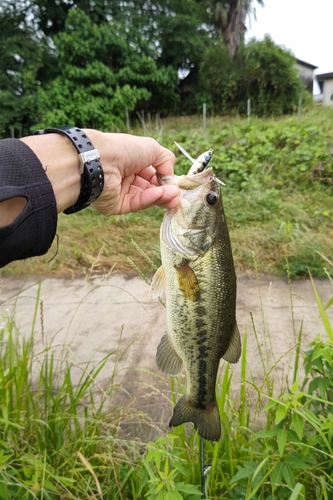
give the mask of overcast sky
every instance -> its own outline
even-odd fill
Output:
[[[296,57],[318,67],[316,74],[333,72],[333,0],[264,0],[265,7],[260,7],[255,0],[252,4],[256,11],[256,20],[252,14],[247,21],[248,30],[246,34],[246,40],[253,37],[261,40],[267,32],[274,42],[291,50]]]

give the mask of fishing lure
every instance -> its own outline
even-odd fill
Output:
[[[187,175],[194,175],[203,171],[207,166],[211,159],[213,155],[213,149],[211,148],[207,151],[203,153],[196,159],[192,158],[186,150],[175,141],[175,144],[182,153],[192,162],[192,166],[189,171]],[[225,185],[221,180],[216,178],[216,181],[222,185],[225,186]]]

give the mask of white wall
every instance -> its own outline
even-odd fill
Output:
[[[312,93],[313,91],[314,70],[308,67],[298,63],[297,62],[294,66],[297,71],[302,82],[306,87],[309,92]]]
[[[323,99],[322,104],[325,105],[332,105],[333,107],[333,77],[332,79],[326,80],[324,81],[323,92]]]

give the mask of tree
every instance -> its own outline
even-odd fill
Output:
[[[243,72],[240,84],[240,91],[244,98],[251,98],[254,102],[256,115],[276,115],[290,113],[295,109],[301,95],[307,102],[305,87],[301,82],[297,72],[294,66],[296,61],[294,56],[287,50],[282,48],[274,43],[270,37],[266,35],[263,41],[251,40],[244,49],[243,54]]]
[[[111,126],[120,126],[124,121],[126,110],[130,111],[134,110],[138,102],[150,99],[154,90],[158,89],[172,97],[172,92],[177,82],[177,73],[170,68],[158,68],[155,60],[142,54],[128,43],[118,32],[118,27],[110,24],[96,25],[81,9],[73,9],[68,13],[64,31],[60,32],[53,38],[57,55],[58,76],[39,89],[38,99],[39,111],[39,126],[61,123],[75,123],[79,126],[87,126],[109,130]]]
[[[228,112],[232,110],[237,111],[240,103],[245,100],[240,95],[240,89],[241,73],[239,65],[239,61],[232,60],[229,56],[226,47],[220,39],[219,43],[206,50],[200,66],[199,79],[200,89],[199,96],[202,92],[201,101],[206,103],[208,106],[213,108],[215,112]]]
[[[212,17],[212,21],[215,27],[222,37],[224,42],[227,47],[230,58],[234,59],[244,41],[244,37],[246,29],[245,23],[246,17],[252,8],[253,0],[208,0],[208,7]],[[261,5],[263,5],[263,0],[256,0]]]
[[[210,42],[209,21],[207,10],[203,3],[197,0],[123,0],[59,0],[53,3],[46,0],[26,0],[30,5],[29,12],[33,14],[34,22],[40,31],[50,40],[50,52],[51,54],[55,36],[63,32],[68,15],[74,10],[78,8],[87,15],[92,22],[100,26],[109,26],[111,32],[122,38],[123,42],[130,46],[132,50],[141,56],[155,61],[158,69],[158,77],[146,81],[146,87],[151,95],[150,100],[142,100],[138,105],[150,111],[171,109],[181,101],[181,90],[176,88],[178,82],[173,77],[179,72],[190,72],[197,73],[203,52]],[[117,62],[113,58],[111,70],[117,73],[126,63],[120,58],[116,56]],[[45,61],[48,69],[47,73],[51,75],[50,81],[55,77],[52,73],[52,68],[58,65],[51,56],[49,61]],[[171,94],[163,83],[172,79]],[[77,25],[78,30],[84,37],[81,26]],[[43,82],[47,82],[47,77],[43,76]]]
[[[247,99],[251,98],[253,111],[257,116],[278,115],[292,112],[298,104],[300,96],[307,101],[305,88],[301,83],[294,66],[296,60],[291,53],[274,44],[270,37],[266,36],[263,41],[252,40],[246,46],[242,47],[236,58],[232,60],[228,57],[225,46],[216,46],[208,50],[204,55],[200,73],[200,90],[205,98],[207,103],[213,106],[215,110],[227,111],[246,112],[246,105]]]
[[[1,108],[0,119],[0,136],[7,136],[14,131],[16,135],[28,132],[29,123],[36,112],[37,75],[42,63],[43,46],[39,42],[31,28],[27,25],[24,13],[16,11],[7,5],[2,8],[0,19],[0,104]]]

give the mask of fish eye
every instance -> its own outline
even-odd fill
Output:
[[[218,199],[218,197],[215,192],[211,192],[207,194],[206,199],[207,203],[210,205],[214,205]]]

